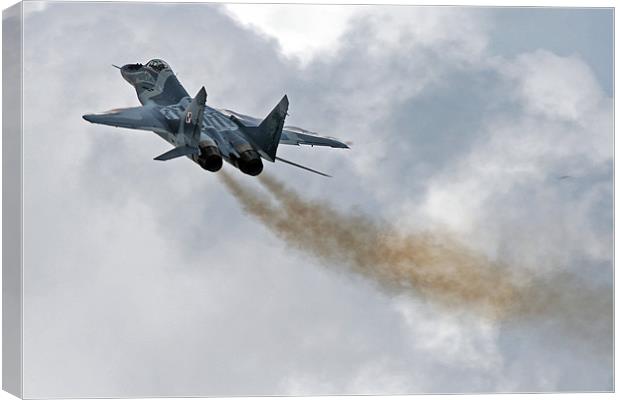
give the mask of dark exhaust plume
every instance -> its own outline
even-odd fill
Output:
[[[344,213],[333,208],[328,203],[302,199],[298,194],[270,176],[261,173],[258,179],[270,195],[243,185],[227,173],[219,173],[222,180],[247,213],[255,217],[290,246],[316,257],[328,267],[352,272],[368,278],[390,293],[406,292],[452,309],[473,312],[488,318],[509,323],[517,319],[543,319],[581,337],[611,338],[611,291],[609,287],[597,288],[583,284],[575,277],[568,274],[548,276],[517,276],[513,267],[492,260],[466,247],[450,234],[438,232],[414,233],[401,232],[384,222],[380,222],[358,213]]]

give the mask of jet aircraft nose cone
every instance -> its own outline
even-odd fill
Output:
[[[139,74],[137,74],[139,71],[143,69],[143,65],[139,63],[134,63],[136,64],[126,64],[121,67],[120,68],[121,75],[125,80],[131,84],[133,84],[136,80],[136,79]]]
[[[121,72],[124,72],[137,71],[143,68],[143,65],[140,63],[137,63],[133,64],[126,64],[121,67],[120,68]]]

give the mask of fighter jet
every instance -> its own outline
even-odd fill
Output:
[[[270,113],[262,120],[226,109],[217,109],[206,105],[207,95],[204,85],[193,98],[185,90],[168,64],[161,59],[152,59],[144,65],[139,63],[117,66],[123,78],[135,88],[139,100],[142,106],[130,108],[116,109],[100,114],[88,114],[83,116],[84,120],[94,123],[132,129],[152,131],[175,147],[154,159],[164,161],[186,156],[206,170],[214,172],[220,170],[224,160],[249,175],[256,176],[263,171],[263,159],[273,163],[277,160],[325,176],[329,175],[281,158],[276,155],[279,144],[326,146],[337,148],[349,148],[346,144],[334,138],[324,137],[300,128],[284,126],[289,103],[286,94]]]

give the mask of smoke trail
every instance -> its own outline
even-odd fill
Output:
[[[229,175],[220,174],[225,184],[246,210],[289,244],[330,264],[341,265],[378,283],[382,288],[392,291],[414,290],[420,295],[446,305],[455,306],[467,305],[487,315],[499,316],[507,312],[518,299],[519,293],[517,286],[508,278],[506,269],[471,251],[447,236],[440,238],[430,234],[404,234],[360,214],[344,215],[325,203],[306,201],[274,179],[263,174],[258,178],[280,204],[273,204],[268,197],[255,190],[242,186]]]
[[[289,245],[312,255],[332,267],[339,267],[364,276],[379,284],[381,288],[391,292],[410,292],[444,306],[476,312],[486,317],[507,322],[525,318],[542,320],[587,341],[599,350],[608,351],[611,343],[611,320],[612,298],[609,287],[597,288],[586,286],[575,277],[568,274],[523,278],[512,274],[513,268],[491,260],[471,250],[446,233],[403,233],[390,226],[360,214],[341,213],[326,203],[302,199],[299,195],[268,175],[260,175],[259,180],[271,196],[267,196],[262,192],[242,185],[226,173],[219,173],[224,183],[246,211],[255,217]]]

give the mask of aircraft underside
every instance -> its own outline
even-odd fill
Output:
[[[276,156],[278,145],[283,144],[322,146],[341,148],[349,147],[335,138],[324,137],[303,129],[284,126],[289,104],[287,96],[283,97],[265,119],[261,120],[226,109],[220,110],[206,106],[207,93],[203,86],[193,99],[188,95],[168,65],[165,61],[154,59],[145,64],[127,64],[119,68],[124,79],[134,86],[142,106],[115,110],[101,114],[87,114],[82,117],[89,122],[132,129],[153,131],[175,147],[154,159],[160,161],[165,161],[180,157],[186,156],[208,171],[215,172],[221,169],[224,160],[248,175],[256,176],[263,171],[263,159],[272,162],[278,160],[321,175],[329,176],[320,172]]]

